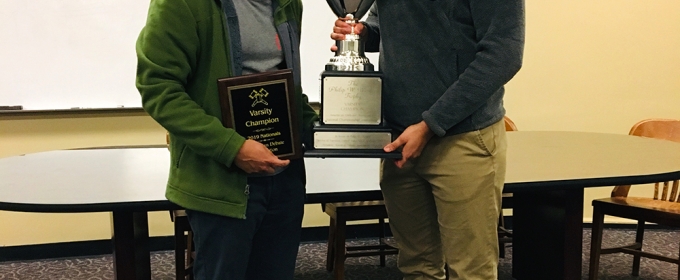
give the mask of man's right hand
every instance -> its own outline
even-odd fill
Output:
[[[352,26],[346,22],[350,18],[340,18],[335,21],[335,25],[331,34],[331,38],[334,40],[345,40],[345,34],[350,34],[352,30]],[[361,32],[365,32],[363,23],[358,22],[354,24],[354,34],[365,35]],[[337,46],[333,45],[330,50],[334,52],[337,50]]]
[[[281,160],[276,156],[264,145],[254,140],[246,140],[238,152],[234,160],[235,165],[243,170],[247,173],[259,173],[263,172],[270,173],[274,173],[277,167],[283,167],[288,165],[290,161],[288,160]]]

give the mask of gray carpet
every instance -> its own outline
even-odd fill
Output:
[[[104,279],[113,279],[111,255],[64,259],[56,259],[21,262],[10,262],[0,263],[0,279],[23,280],[36,280],[40,279],[59,280]],[[630,279],[643,280],[663,280],[678,279],[677,273],[678,269],[676,265],[643,258],[639,277],[630,276],[630,270],[632,263],[632,256],[619,254],[603,255],[601,260],[600,279],[607,280],[626,280]],[[346,280],[396,280],[401,279],[400,274],[396,267],[396,256],[388,256],[386,267],[380,267],[378,257],[371,257],[349,258],[346,262]],[[325,263],[326,244],[319,242],[302,244],[300,247],[295,280],[333,280],[332,274],[325,270]],[[680,232],[665,230],[647,230],[645,237],[644,250],[664,253],[669,256],[677,256]],[[152,252],[152,280],[169,280],[174,279],[174,257],[171,251]],[[604,242],[605,246],[612,246],[632,242],[634,238],[634,232],[630,230],[610,229],[605,231]],[[499,280],[512,280],[511,273],[512,247],[507,247],[506,252],[506,257],[501,259],[499,267]],[[589,257],[590,231],[585,229],[583,247],[583,279],[587,279],[588,263]],[[349,241],[355,244],[375,243],[378,241],[361,239]]]

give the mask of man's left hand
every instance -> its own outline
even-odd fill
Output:
[[[402,152],[402,158],[395,161],[395,165],[401,169],[407,161],[411,159],[416,158],[420,155],[425,146],[429,140],[434,134],[429,128],[425,122],[422,121],[418,123],[410,126],[394,141],[384,147],[384,152],[391,152],[396,150],[401,147],[403,147]]]

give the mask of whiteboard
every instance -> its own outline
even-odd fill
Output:
[[[136,60],[135,41],[146,20],[150,0],[128,0],[106,1],[80,0],[0,0],[0,57],[2,73],[0,77],[0,106],[12,106],[21,105],[26,110],[93,108],[141,107],[141,101],[135,85]],[[303,0],[304,7],[301,39],[302,67],[302,87],[312,102],[320,102],[320,74],[333,54],[329,49],[333,43],[330,36],[335,16],[324,0]],[[369,58],[377,68],[377,54],[369,54]]]

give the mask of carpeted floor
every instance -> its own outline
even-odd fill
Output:
[[[56,280],[107,279],[113,279],[111,255],[86,257],[71,259],[56,259],[22,262],[10,262],[0,263],[0,279],[23,280],[40,280],[45,279]],[[678,269],[676,265],[643,258],[639,277],[630,276],[630,268],[632,264],[632,256],[626,256],[619,254],[603,256],[601,260],[600,279],[605,280],[665,280],[678,279],[677,273]],[[346,280],[397,280],[402,278],[396,267],[396,256],[388,256],[386,267],[380,267],[378,257],[369,257],[351,258],[346,261]],[[295,280],[333,280],[332,274],[325,270],[326,243],[304,243],[300,247]],[[680,232],[665,230],[647,230],[645,237],[645,250],[661,252],[669,256],[677,256],[680,237]],[[152,280],[169,280],[174,279],[174,258],[171,250],[152,253]],[[608,229],[605,233],[604,242],[606,247],[631,242],[634,238],[634,232],[630,230]],[[506,257],[500,261],[499,270],[499,280],[512,280],[511,273],[512,247],[507,247],[506,252]],[[590,231],[585,229],[583,247],[583,279],[587,279],[588,263],[589,257]],[[361,244],[376,242],[372,240],[353,240],[352,243]]]

